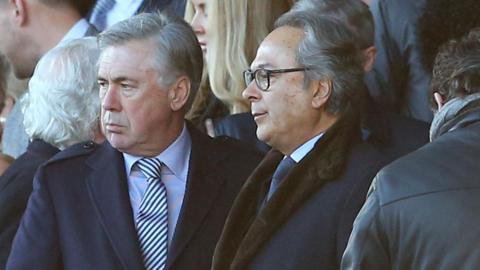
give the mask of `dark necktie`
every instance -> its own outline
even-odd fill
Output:
[[[268,190],[267,200],[269,200],[289,171],[296,163],[295,162],[290,156],[286,156],[279,164],[276,169],[272,177],[272,181],[271,182],[269,192]]]
[[[102,31],[106,28],[107,24],[107,16],[108,12],[112,9],[116,2],[115,0],[98,0],[95,5],[91,14],[90,20],[92,24],[96,27],[97,30]]]
[[[137,223],[137,231],[144,263],[146,270],[161,270],[165,268],[168,246],[168,219],[167,192],[165,186],[160,179],[160,175],[162,163],[157,158],[143,158],[136,162],[142,172],[147,178],[148,186],[139,208],[138,216],[136,217]]]

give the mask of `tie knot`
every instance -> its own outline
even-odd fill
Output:
[[[289,156],[286,156],[279,164],[276,169],[272,178],[274,179],[278,179],[280,181],[284,178],[290,169],[290,168],[296,164],[294,160]]]
[[[139,160],[138,159],[137,163],[139,167],[142,172],[147,178],[160,179],[162,162],[156,158],[143,158]]]

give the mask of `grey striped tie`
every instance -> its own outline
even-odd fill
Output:
[[[91,14],[90,20],[92,24],[96,27],[97,30],[102,31],[106,28],[107,24],[107,16],[108,12],[112,9],[116,2],[115,0],[98,0],[95,5]]]
[[[148,185],[140,206],[137,218],[137,231],[145,267],[148,270],[161,270],[165,268],[168,246],[168,219],[167,192],[165,186],[160,179],[160,175],[162,163],[157,158],[144,158],[136,162],[143,174],[147,177]]]

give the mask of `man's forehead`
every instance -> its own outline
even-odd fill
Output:
[[[300,29],[288,26],[283,26],[276,29],[269,34],[260,45],[255,59],[252,64],[253,68],[264,67],[268,68],[269,66],[278,67],[295,64],[296,55],[300,41],[303,40],[304,34],[302,30]]]
[[[101,53],[99,59],[99,66],[106,65],[111,65],[127,67],[131,67],[137,69],[142,69],[146,67],[151,67],[154,59],[153,48],[149,46],[144,46],[140,43],[125,43],[127,44],[115,45],[109,46],[104,48]]]

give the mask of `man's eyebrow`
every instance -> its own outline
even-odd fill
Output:
[[[120,77],[115,77],[111,79],[114,82],[124,82],[122,81],[136,82],[136,80],[129,78],[125,76],[118,76]],[[108,80],[102,76],[98,75],[100,76],[97,76],[97,79],[100,80]]]

